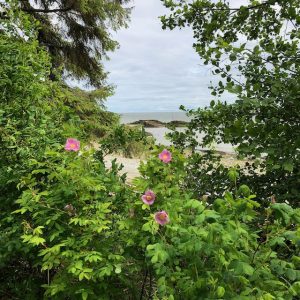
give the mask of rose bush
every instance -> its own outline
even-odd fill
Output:
[[[139,252],[144,254],[146,272],[143,285],[146,289],[140,293],[158,299],[293,299],[299,294],[300,281],[299,262],[300,231],[299,229],[300,209],[295,209],[284,203],[270,203],[266,209],[260,208],[260,204],[247,186],[243,185],[236,187],[235,193],[225,192],[223,197],[210,204],[200,198],[193,198],[193,191],[186,188],[185,181],[188,171],[189,160],[173,148],[171,149],[172,161],[165,165],[158,155],[162,149],[157,149],[151,159],[140,167],[141,177],[134,181],[136,189],[142,192],[147,189],[153,190],[156,196],[155,201],[150,207],[138,199],[128,205],[134,216],[124,226],[128,231],[125,236],[130,236],[130,243],[140,247]],[[228,179],[236,181],[237,172],[232,169]]]
[[[45,290],[45,296],[54,299],[100,299],[115,299],[124,295],[129,299],[296,299],[300,286],[299,258],[300,235],[299,225],[300,211],[282,203],[270,204],[262,214],[257,210],[260,205],[245,184],[239,187],[235,194],[225,192],[224,197],[216,200],[212,205],[200,199],[195,199],[185,187],[186,166],[188,158],[171,148],[172,162],[166,164],[160,160],[158,155],[162,149],[155,149],[152,157],[140,167],[141,177],[134,179],[134,186],[130,187],[125,183],[125,177],[119,176],[120,167],[113,163],[111,169],[107,170],[102,161],[101,153],[92,149],[75,152],[66,151],[63,144],[45,151],[44,157],[47,167],[34,160],[35,170],[23,178],[20,184],[23,192],[17,203],[21,207],[12,213],[21,216],[23,227],[21,238],[24,251],[30,254],[33,263],[41,275],[40,282]],[[143,201],[144,196],[155,199],[151,205]]]

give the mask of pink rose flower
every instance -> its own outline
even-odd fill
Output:
[[[80,147],[80,141],[77,140],[72,138],[68,138],[65,145],[65,150],[68,151],[75,151],[75,152],[79,151]]]
[[[172,155],[171,154],[168,150],[164,149],[159,155],[159,159],[163,162],[165,163],[169,163],[172,159]]]
[[[154,202],[156,198],[156,197],[155,193],[151,190],[147,190],[149,191],[146,191],[144,195],[143,194],[141,198],[144,203],[148,205],[152,205]]]
[[[155,213],[154,217],[156,222],[161,225],[165,225],[165,224],[169,223],[170,219],[169,221],[169,217],[167,213],[168,212],[162,211]]]

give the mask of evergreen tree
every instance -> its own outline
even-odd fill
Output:
[[[115,31],[122,27],[126,26],[129,16],[130,9],[123,6],[129,0],[36,0],[32,1],[28,0],[21,0],[17,4],[21,10],[33,16],[40,24],[38,39],[41,45],[45,46],[51,55],[53,68],[50,76],[54,77],[54,70],[60,68],[65,71],[65,74],[77,79],[82,79],[87,80],[90,85],[98,88],[102,86],[107,74],[104,70],[101,61],[107,56],[107,52],[117,49],[118,43],[111,38],[111,31]]]

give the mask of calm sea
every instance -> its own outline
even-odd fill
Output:
[[[183,112],[139,112],[137,113],[126,113],[120,114],[121,118],[121,123],[125,124],[140,120],[156,120],[164,122],[168,122],[177,120],[180,121],[188,121],[191,119]]]

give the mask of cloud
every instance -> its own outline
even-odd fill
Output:
[[[159,16],[169,13],[159,0],[136,0],[132,14],[129,28],[121,30],[113,35],[120,44],[120,49],[110,55],[110,60],[105,63],[106,68],[110,73],[108,82],[116,86],[116,93],[107,102],[108,109],[117,112],[176,111],[181,104],[191,108],[207,106],[212,98],[208,88],[211,82],[216,82],[216,78],[212,75],[209,67],[204,66],[192,47],[193,39],[191,29],[170,31],[161,29]],[[233,97],[227,96],[229,101]]]

